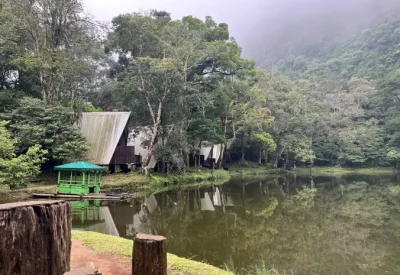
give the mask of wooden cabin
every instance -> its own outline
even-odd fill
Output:
[[[135,146],[128,146],[129,133],[128,124],[131,112],[91,112],[89,113],[82,113],[77,124],[78,124],[82,134],[86,139],[90,147],[87,156],[87,161],[99,165],[109,167],[110,171],[113,173],[118,165],[122,171],[126,171],[133,165],[141,165],[141,157],[135,155]]]

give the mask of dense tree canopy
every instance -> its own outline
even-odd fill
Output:
[[[270,107],[275,118],[271,132],[278,141],[278,155],[286,150],[280,140],[293,137],[292,142],[306,144],[315,156],[315,161],[324,164],[360,166],[380,166],[392,163],[398,165],[399,157],[399,96],[399,72],[400,64],[398,60],[400,18],[390,17],[381,24],[370,30],[363,30],[354,38],[337,43],[326,44],[314,47],[314,51],[308,51],[306,46],[298,44],[296,50],[275,63],[276,71],[267,73],[266,78],[261,84],[265,89],[270,103],[277,107]],[[285,141],[286,146],[295,158],[296,151],[290,141]],[[304,111],[294,107],[304,105]]]
[[[28,148],[24,154],[19,154],[17,157],[16,150],[17,141],[13,140],[10,133],[6,128],[7,122],[5,121],[0,121],[0,184],[6,184],[13,188],[20,186],[26,186],[27,182],[26,179],[32,178],[40,173],[40,166],[45,160],[46,150],[41,149],[40,145],[35,145]]]
[[[190,16],[174,21],[167,12],[153,11],[147,13],[138,13],[121,15],[113,19],[113,28],[108,35],[107,52],[118,56],[118,61],[110,68],[109,81],[97,95],[96,103],[104,109],[109,108],[133,111],[133,127],[150,127],[150,132],[147,143],[151,153],[143,158],[145,167],[156,152],[156,146],[162,138],[162,152],[168,152],[167,147],[173,143],[163,141],[179,139],[182,146],[175,155],[176,163],[182,163],[188,153],[197,151],[205,144],[225,143],[227,139],[232,137],[233,133],[227,130],[228,124],[233,124],[231,115],[235,104],[239,104],[248,98],[257,74],[254,62],[240,57],[242,51],[235,40],[229,36],[228,25],[218,24],[209,16],[204,21]],[[159,156],[165,155],[159,152]]]

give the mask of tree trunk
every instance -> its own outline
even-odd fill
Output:
[[[186,157],[186,166],[188,170],[190,167],[190,155],[186,153],[184,154]]]
[[[197,172],[200,172],[201,164],[201,159],[200,155],[201,153],[202,141],[200,141],[199,146],[199,148],[196,153],[197,160],[197,164],[198,164],[196,168],[197,168]]]
[[[223,158],[223,163],[222,161],[223,168],[227,168],[227,162],[228,154],[227,143],[225,143],[224,153]]]
[[[224,158],[225,158],[225,150],[227,146],[227,142],[225,140],[225,143],[223,144],[221,144],[221,148],[220,155],[217,165],[217,168],[220,168]],[[227,127],[227,117],[224,117],[222,121],[222,122],[224,129],[224,137],[226,140]]]
[[[132,275],[167,275],[167,259],[166,242],[166,238],[161,236],[157,236],[141,234],[137,234],[134,240],[134,244],[132,262]]]
[[[274,167],[277,168],[278,166],[278,162],[280,158],[281,160],[281,156],[284,150],[285,149],[278,149],[276,156]]]
[[[278,166],[279,156],[278,158],[279,154],[277,152],[274,164],[274,167],[277,168]]]
[[[263,150],[259,149],[259,153],[258,162],[261,166],[262,163],[262,151]]]
[[[214,158],[214,145],[212,145],[210,154],[211,156],[210,161],[209,165],[210,163],[210,168],[212,169],[212,173],[214,173],[215,167],[215,162],[213,156]]]
[[[286,167],[290,166],[289,165],[289,150],[286,150],[285,155],[285,159],[286,157],[285,162]]]
[[[164,154],[163,154],[161,162],[162,162],[162,173],[166,173],[165,159]],[[162,145],[164,148],[165,144],[165,137],[166,136],[162,135]]]
[[[268,149],[264,151],[265,161],[265,166],[268,166],[270,164],[269,153],[269,149]]]
[[[158,138],[159,132],[159,128],[161,123],[162,107],[162,103],[160,102],[158,107],[158,111],[156,115],[154,113],[150,104],[151,103],[148,103],[149,107],[149,112],[150,112],[153,119],[153,131],[149,147],[149,152],[145,158],[143,162],[143,163],[146,169],[148,166],[154,153],[156,146],[156,145]]]
[[[244,144],[244,133],[242,134],[241,143],[241,160],[244,161],[245,159]]]
[[[221,165],[223,161],[225,149],[226,147],[226,142],[225,144],[221,144],[221,146],[219,158],[217,163],[217,167],[218,169],[221,168]]]
[[[70,270],[71,232],[72,223],[71,208],[71,203],[62,201],[37,201],[33,202],[13,203],[0,205],[0,275],[23,274],[44,274],[61,275]]]

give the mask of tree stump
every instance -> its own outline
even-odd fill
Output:
[[[166,238],[162,236],[157,236],[141,234],[137,234],[134,239],[134,244],[132,262],[132,275],[167,275],[167,261],[166,242]]]
[[[70,202],[61,201],[36,201],[30,202],[4,204],[0,205],[0,275],[29,274],[57,275],[61,275],[70,270],[71,233],[72,221]]]

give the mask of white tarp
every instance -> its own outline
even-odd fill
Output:
[[[89,227],[85,230],[99,232],[104,234],[116,236],[120,236],[108,207],[100,207],[100,214],[104,221],[103,223],[97,224]]]
[[[201,209],[204,211],[215,211],[215,209],[211,199],[208,193],[206,192],[205,192],[204,196],[205,197],[200,199],[201,203]]]
[[[146,127],[142,127],[144,128],[140,128],[140,131],[135,130],[130,133],[128,142],[128,146],[134,146],[135,148],[135,154],[137,155],[141,155],[142,157],[142,161],[148,155],[150,151],[148,147],[143,144],[149,141],[151,136],[151,132],[150,128]],[[150,161],[149,165],[146,167],[153,170],[155,168],[156,162],[155,157],[153,156]]]
[[[221,196],[218,186],[217,188],[216,186],[215,191],[213,194],[213,202],[215,206],[220,206],[222,205]]]
[[[213,153],[211,156],[211,151],[212,147],[210,146],[202,146],[202,147],[199,154],[204,156],[204,160],[206,161],[210,158],[215,159],[215,163],[217,163],[219,161],[221,150],[222,144],[218,144],[213,146]]]

